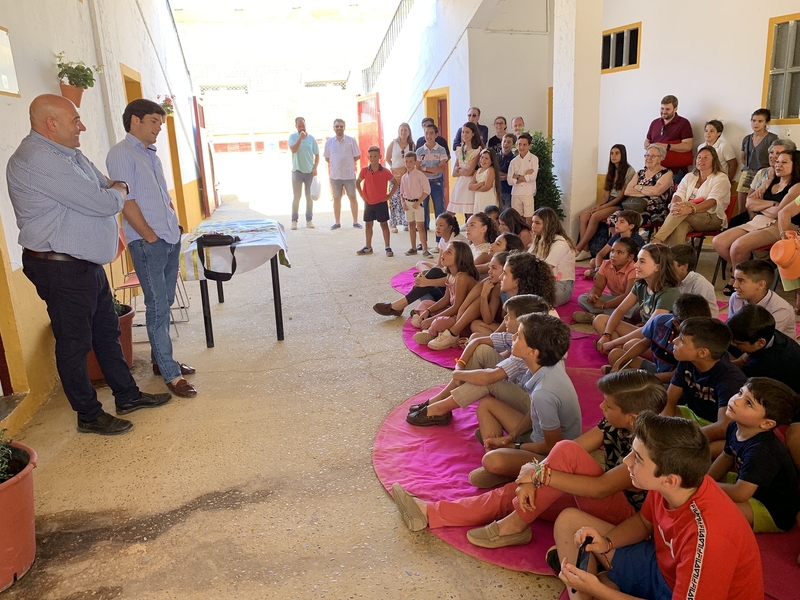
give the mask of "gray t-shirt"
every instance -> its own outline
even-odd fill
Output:
[[[577,394],[573,384],[566,372],[563,361],[551,367],[541,367],[524,385],[525,389],[529,392],[531,400],[531,415],[532,425],[531,442],[544,441],[544,429],[549,431],[560,429],[563,439],[573,440],[581,435],[581,413]]]

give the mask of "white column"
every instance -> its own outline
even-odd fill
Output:
[[[553,128],[555,173],[562,191],[567,230],[576,239],[578,231],[577,214],[595,203],[597,174],[597,149],[599,134],[600,72],[603,13],[603,0],[555,0],[554,14],[553,105]]]

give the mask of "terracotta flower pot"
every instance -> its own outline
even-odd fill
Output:
[[[132,322],[136,313],[132,306],[123,304],[131,310],[118,318],[121,332],[119,339],[126,362],[130,368],[133,366],[133,355]],[[87,356],[87,363],[90,380],[95,381],[104,380],[104,375],[97,361],[94,351],[91,349]]]
[[[27,463],[19,473],[0,485],[0,560],[0,593],[28,572],[35,558],[36,549],[33,482],[33,471],[38,459],[36,452],[31,448],[17,442],[12,442],[13,452],[12,461],[18,460],[23,463]]]
[[[80,107],[83,93],[85,89],[78,87],[74,86],[60,82],[61,93],[62,97],[66,98],[73,102],[76,107]]]

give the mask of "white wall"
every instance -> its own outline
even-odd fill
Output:
[[[630,163],[638,169],[643,165],[643,143],[649,123],[658,116],[660,98],[672,93],[679,98],[678,112],[693,124],[695,145],[702,143],[702,129],[706,121],[717,118],[725,125],[724,137],[738,151],[743,136],[750,133],[749,122],[751,113],[761,106],[769,18],[800,12],[798,0],[732,0],[699,2],[690,0],[674,0],[666,10],[664,4],[637,0],[617,0],[605,3],[603,30],[642,21],[640,69],[601,75],[601,98],[598,173],[604,173],[608,163],[608,151],[614,143],[626,144]],[[790,136],[800,143],[800,126],[774,125],[770,129],[781,137]]]
[[[95,86],[84,92],[80,111],[87,130],[81,137],[81,151],[103,171],[109,147],[124,137],[121,116],[126,104],[120,69],[120,62],[141,73],[144,97],[155,100],[157,95],[175,94],[182,174],[185,182],[197,179],[194,156],[191,112],[189,106],[191,88],[165,1],[139,0],[135,3],[94,0],[49,0],[45,2],[19,2],[12,0],[0,0],[0,25],[8,29],[20,88],[20,98],[0,96],[0,164],[4,167],[21,140],[29,131],[28,106],[36,96],[46,93],[59,94],[55,54],[63,50],[67,59],[84,62],[90,65],[104,63],[103,73],[97,75]],[[21,251],[17,243],[18,232],[4,177],[0,177],[0,218],[5,233],[9,258],[14,269],[21,265]],[[165,133],[157,142],[167,175],[171,173]]]
[[[417,0],[405,23],[392,54],[383,69],[375,90],[380,93],[381,110],[386,142],[396,135],[397,125],[404,121],[411,123],[415,137],[421,134],[419,123],[424,115],[423,93],[429,89],[449,87],[450,140],[465,121],[468,108],[474,105],[482,110],[481,123],[487,125],[493,136],[493,120],[496,115],[505,115],[509,120],[518,113],[525,117],[527,128],[547,130],[547,90],[552,80],[551,60],[552,52],[550,0]]]

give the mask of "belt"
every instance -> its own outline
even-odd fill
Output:
[[[54,252],[39,252],[24,248],[23,253],[29,256],[40,259],[58,261],[79,261],[81,260],[67,254]]]

